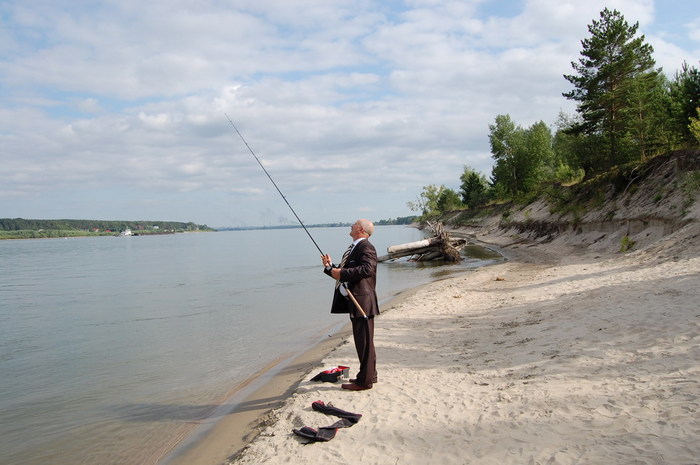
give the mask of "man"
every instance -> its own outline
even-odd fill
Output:
[[[348,313],[351,319],[354,341],[360,364],[360,368],[356,378],[348,384],[343,384],[341,388],[356,391],[370,389],[377,380],[376,355],[373,339],[374,333],[374,317],[380,313],[376,293],[376,277],[377,257],[375,248],[368,240],[374,229],[373,223],[366,219],[361,219],[352,224],[350,234],[353,242],[344,255],[340,265],[334,265],[329,254],[321,256],[325,273],[337,281],[332,302],[331,313]]]

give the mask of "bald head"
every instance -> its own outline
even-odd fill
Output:
[[[372,235],[374,230],[374,226],[372,222],[367,219],[359,219],[357,222],[369,238]]]
[[[374,226],[372,222],[366,219],[358,219],[351,227],[350,236],[355,240],[362,238],[369,238],[372,234],[374,230]]]

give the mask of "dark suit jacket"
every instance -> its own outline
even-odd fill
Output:
[[[359,242],[349,255],[341,272],[341,281],[347,283],[349,289],[368,317],[378,315],[379,309],[376,292],[376,279],[377,257],[375,247],[366,239]],[[331,313],[350,313],[352,317],[361,317],[362,315],[351,300],[340,293],[339,289],[335,289],[332,302]],[[330,270],[323,269],[325,273],[330,276]]]

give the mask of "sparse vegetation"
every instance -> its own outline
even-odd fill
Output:
[[[680,187],[684,195],[683,207],[684,213],[692,204],[698,192],[700,192],[700,170],[697,170],[685,173],[680,183]]]
[[[681,188],[685,195],[689,197],[693,197],[697,193],[700,191],[700,170],[694,170],[696,171],[686,172],[681,182]]]
[[[628,235],[624,235],[626,236],[623,236],[620,242],[620,246],[619,250],[622,254],[623,253],[630,251],[635,245],[635,241],[631,239]]]

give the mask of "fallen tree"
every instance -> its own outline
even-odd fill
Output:
[[[462,238],[454,239],[445,231],[442,223],[436,223],[434,224],[429,222],[428,225],[433,231],[433,236],[424,240],[391,246],[387,248],[387,255],[378,257],[378,262],[393,260],[405,257],[411,257],[409,261],[445,261],[454,262],[461,261],[461,250],[467,245],[467,240]]]

